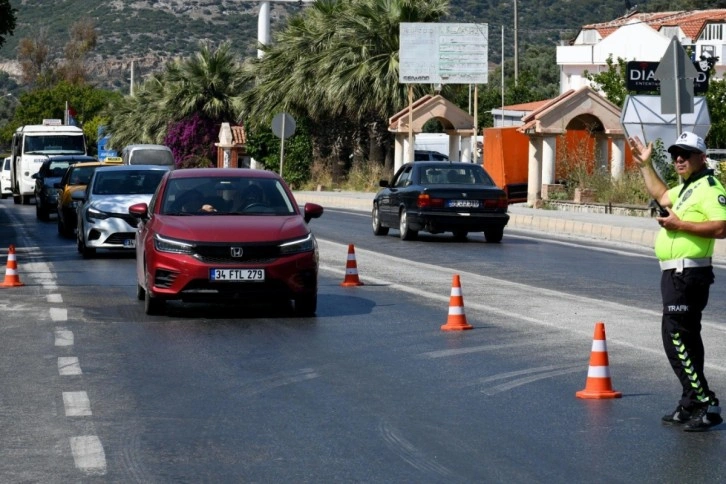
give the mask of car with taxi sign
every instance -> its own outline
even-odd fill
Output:
[[[99,161],[95,158],[91,158],[95,161],[77,163],[68,169],[64,174],[60,181],[53,186],[59,190],[58,195],[57,209],[58,233],[62,236],[70,238],[74,236],[76,228],[77,216],[77,210],[80,205],[79,201],[72,198],[73,193],[85,189],[93,174],[97,167],[120,165],[120,162],[113,161]]]
[[[67,169],[59,182],[53,186],[59,190],[57,204],[57,220],[58,232],[61,236],[70,238],[74,236],[76,227],[77,217],[77,209],[80,204],[78,200],[73,200],[72,197],[73,192],[85,189],[93,174],[96,168],[105,165],[101,162],[97,161],[91,162],[82,162],[74,164]]]
[[[472,163],[441,161],[416,161],[402,165],[391,180],[381,180],[378,184],[382,187],[374,198],[372,210],[372,226],[374,234],[378,236],[387,235],[391,228],[398,230],[401,240],[414,240],[421,230],[434,234],[451,232],[456,239],[465,240],[470,232],[483,232],[487,242],[500,242],[509,219],[507,194],[495,184],[482,165]]]
[[[313,316],[317,309],[318,269],[318,248],[316,239],[308,226],[309,220],[322,216],[323,206],[307,202],[301,210],[285,181],[276,173],[264,170],[228,168],[175,169],[166,173],[150,202],[132,205],[128,212],[139,219],[136,235],[136,261],[137,297],[144,302],[144,309],[147,314],[162,314],[168,301],[277,302],[291,302],[295,313],[302,316]]]

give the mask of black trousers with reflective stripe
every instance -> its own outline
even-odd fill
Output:
[[[685,268],[681,274],[673,270],[662,271],[661,290],[663,305],[662,328],[662,336],[665,352],[672,368],[683,388],[680,404],[687,408],[691,408],[695,404],[705,403],[716,396],[709,388],[704,372],[704,347],[701,335],[701,326],[702,312],[708,303],[710,285],[715,281],[712,267]]]

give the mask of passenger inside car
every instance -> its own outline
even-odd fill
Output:
[[[187,213],[210,212],[217,212],[216,208],[205,200],[204,195],[200,192],[196,190],[192,190],[182,195],[176,200],[172,206],[171,211],[173,213]]]

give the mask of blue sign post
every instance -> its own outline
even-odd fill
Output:
[[[118,156],[117,151],[113,150],[106,149],[107,144],[110,139],[110,135],[105,134],[105,126],[98,126],[98,132],[97,151],[99,160],[102,161],[109,157],[114,157]]]

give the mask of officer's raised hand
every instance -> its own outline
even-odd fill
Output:
[[[630,146],[634,161],[641,167],[647,166],[651,164],[651,156],[653,148],[653,143],[651,142],[646,146],[638,136],[628,137],[628,141]]]

